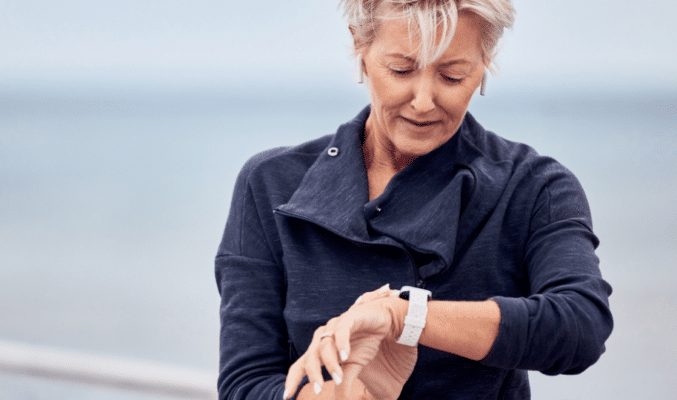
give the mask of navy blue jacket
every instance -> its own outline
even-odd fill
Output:
[[[246,163],[238,177],[225,230],[216,259],[216,280],[221,297],[220,372],[218,383],[220,399],[281,399],[286,372],[293,361],[308,348],[314,329],[348,309],[359,295],[388,283],[394,288],[423,282],[437,300],[482,301],[493,297],[502,310],[499,334],[488,356],[479,362],[420,346],[417,366],[403,390],[400,399],[529,399],[528,370],[537,370],[547,374],[577,374],[599,359],[613,324],[607,300],[612,288],[602,279],[594,251],[598,244],[585,195],[575,175],[551,158],[540,156],[527,145],[510,142],[482,128],[468,112],[458,132],[439,148],[419,158],[392,179],[382,195],[370,202],[362,149],[363,129],[371,108],[367,107],[353,120],[339,128],[337,133],[291,148],[279,148],[259,154]]]

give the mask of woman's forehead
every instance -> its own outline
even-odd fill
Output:
[[[380,27],[372,46],[377,48],[382,55],[390,57],[397,57],[419,63],[423,57],[420,53],[420,33],[415,23],[400,14],[391,14],[380,20]],[[451,42],[438,59],[433,60],[428,54],[429,63],[439,61],[443,64],[453,64],[459,61],[474,62],[481,59],[481,29],[473,14],[462,13],[459,17],[454,32],[449,32],[453,37]],[[442,38],[442,28],[438,26],[435,47],[430,50],[435,53]]]

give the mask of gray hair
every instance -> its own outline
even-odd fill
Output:
[[[505,29],[512,27],[515,11],[510,0],[340,0],[340,5],[344,6],[344,13],[354,37],[356,53],[371,45],[376,37],[381,21],[387,18],[392,18],[393,14],[385,11],[392,10],[395,16],[405,18],[409,23],[409,33],[418,32],[419,42],[417,64],[420,69],[433,62],[443,54],[451,43],[456,29],[459,13],[466,12],[474,14],[480,18],[481,24],[482,53],[484,64],[493,72],[494,59],[497,51],[497,44]],[[437,45],[436,40],[440,28],[441,36]]]

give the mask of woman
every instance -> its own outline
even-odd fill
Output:
[[[553,159],[540,156],[527,145],[509,142],[482,128],[467,111],[471,97],[482,84],[503,29],[512,25],[513,11],[510,0],[344,0],[359,66],[370,93],[371,104],[332,135],[292,148],[276,149],[257,155],[246,164],[238,178],[224,235],[216,259],[216,278],[222,298],[219,394],[222,399],[336,399],[529,399],[527,369],[550,374],[573,374],[582,372],[599,358],[613,326],[607,301],[612,289],[601,277],[594,251],[597,245],[586,198],[576,178]]]

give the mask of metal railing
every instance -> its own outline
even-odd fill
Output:
[[[74,382],[118,389],[192,399],[217,399],[216,375],[197,370],[154,363],[94,355],[70,350],[5,341],[0,341],[0,372]]]

